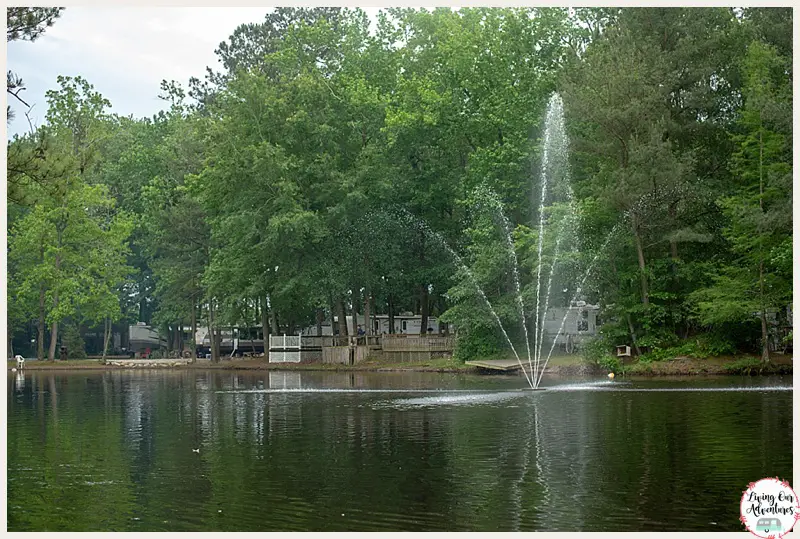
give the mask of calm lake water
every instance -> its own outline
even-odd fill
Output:
[[[8,376],[7,478],[8,530],[175,531],[418,531],[584,531],[743,530],[739,520],[739,500],[748,483],[767,476],[792,479],[791,377],[652,380],[544,380],[546,392],[523,391],[524,378],[420,373],[111,371],[13,374]]]

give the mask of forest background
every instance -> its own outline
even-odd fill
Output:
[[[160,327],[171,348],[183,348],[181,326],[262,327],[264,333],[292,332],[335,316],[411,313],[438,317],[457,333],[456,357],[463,359],[509,354],[504,337],[468,275],[444,246],[449,246],[469,268],[515,342],[523,338],[504,223],[486,205],[486,193],[501,202],[519,266],[527,327],[533,326],[540,216],[545,253],[553,253],[559,226],[568,221],[577,240],[558,258],[544,256],[542,271],[555,266],[552,305],[564,306],[594,259],[580,299],[600,305],[604,324],[595,351],[630,343],[655,357],[755,352],[769,362],[771,344],[790,345],[792,287],[792,8],[555,8],[385,9],[372,22],[361,9],[279,8],[266,14],[263,23],[241,25],[216,51],[224,68],[200,74],[185,87],[173,80],[161,83],[165,110],[148,119],[110,114],[110,103],[78,74],[60,76],[57,90],[49,91],[46,122],[7,143],[8,348],[53,361],[60,342],[80,356],[86,332],[103,333],[106,351],[114,325],[143,322]],[[543,129],[547,104],[556,91],[563,98],[568,137],[571,202],[554,190],[539,208]],[[34,40],[56,22],[62,8],[8,8],[7,40]],[[21,73],[8,73],[8,115],[26,113]]]

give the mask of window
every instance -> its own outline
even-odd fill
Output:
[[[577,329],[579,332],[584,331],[588,331],[589,327],[588,326],[588,311],[582,311],[581,316],[577,323]]]
[[[404,333],[407,329],[407,322],[408,321],[404,320],[402,322],[402,331],[404,331]]]

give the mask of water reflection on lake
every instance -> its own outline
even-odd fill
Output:
[[[375,530],[526,531],[739,530],[739,499],[748,482],[768,476],[792,479],[791,378],[705,378],[665,380],[544,380],[547,391],[525,391],[525,378],[418,373],[175,371],[35,372],[8,374],[8,531],[37,530],[186,531]]]

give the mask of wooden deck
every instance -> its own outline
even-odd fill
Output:
[[[484,369],[506,372],[513,372],[518,370],[521,368],[520,363],[515,359],[510,360],[493,360],[471,361],[466,361],[465,365],[477,367]]]

